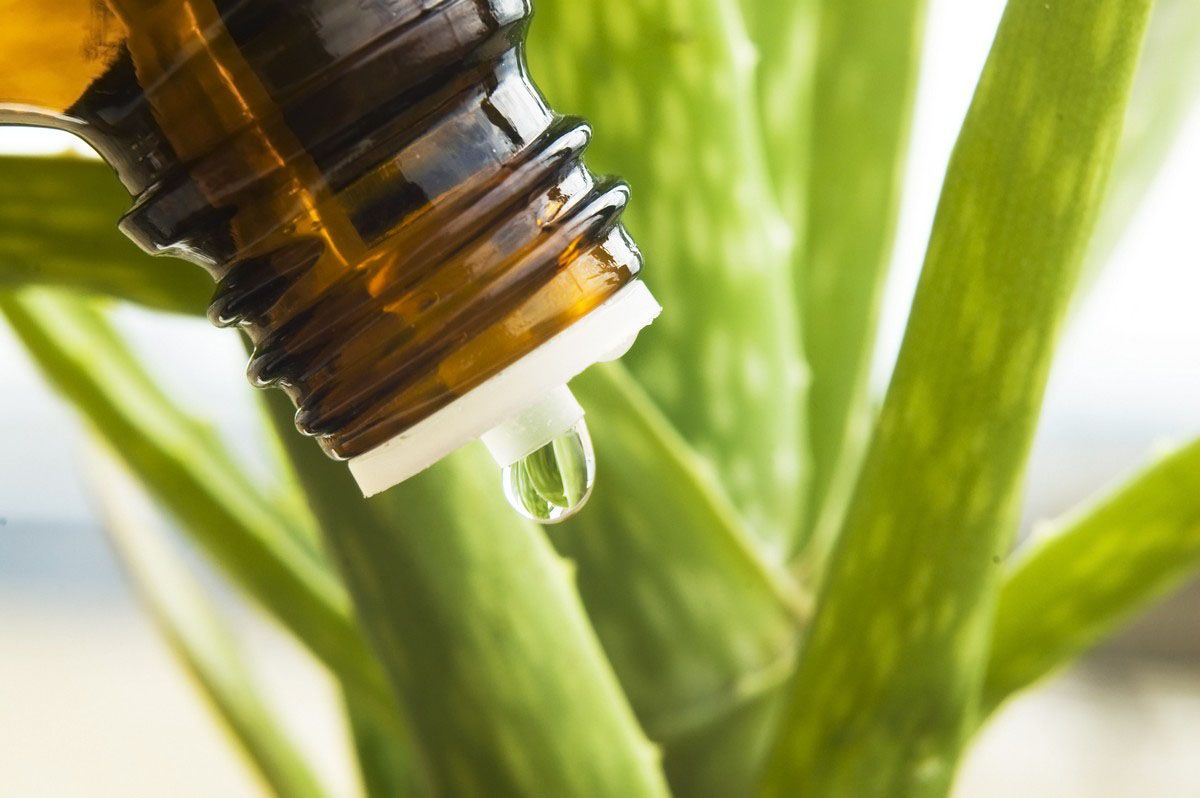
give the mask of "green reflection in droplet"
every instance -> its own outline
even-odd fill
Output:
[[[522,515],[539,523],[550,524],[563,521],[575,514],[586,504],[593,488],[595,476],[595,457],[586,424],[582,421],[568,432],[504,469],[503,478],[504,492],[510,504]]]

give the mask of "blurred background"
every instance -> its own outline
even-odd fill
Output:
[[[134,601],[104,540],[100,511],[88,498],[86,438],[70,411],[51,394],[5,328],[0,331],[0,623],[0,798],[92,796],[235,796],[260,794]],[[1159,449],[1200,434],[1200,280],[1193,228],[1200,199],[1200,112],[1195,112],[1112,262],[1079,304],[1055,366],[1028,482],[1024,531],[1064,511],[1146,461]],[[1176,796],[1200,793],[1200,586],[1177,595],[1077,666],[1010,704],[990,725],[966,763],[957,791],[960,796]],[[881,393],[900,342],[947,160],[1004,4],[999,0],[932,0],[904,206],[874,378]],[[202,414],[222,418],[222,431],[249,463],[265,461],[243,373],[245,356],[235,338],[199,322],[129,310],[120,316],[169,387]],[[355,778],[345,763],[346,741],[323,676],[282,634],[247,610],[234,608],[259,670],[314,765],[329,782],[350,793]],[[50,153],[73,147],[70,139],[40,131],[0,129],[0,151]],[[165,260],[160,268],[195,268]]]

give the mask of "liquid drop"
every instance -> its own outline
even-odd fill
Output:
[[[581,421],[566,433],[503,470],[503,486],[507,501],[523,516],[538,523],[551,524],[562,522],[574,515],[585,505],[591,494],[595,479],[595,456],[590,436],[585,422]]]

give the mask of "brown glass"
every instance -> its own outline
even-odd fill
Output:
[[[591,133],[583,121],[554,115],[530,80],[521,48],[530,8],[520,0],[199,0],[0,0],[0,121],[47,124],[76,131],[110,163],[135,199],[120,228],[150,252],[175,254],[203,265],[219,284],[209,314],[215,324],[242,328],[256,347],[248,372],[256,386],[281,386],[297,404],[297,426],[337,458],[356,457],[395,436],[520,358],[601,303],[638,274],[641,259],[618,220],[629,193],[620,181],[596,181],[579,160]]]

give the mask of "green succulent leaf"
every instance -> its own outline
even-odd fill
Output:
[[[769,774],[768,794],[943,795],[974,717],[983,676],[1001,560],[1012,542],[1023,472],[1055,343],[1100,205],[1120,135],[1125,106],[1151,3],[1147,0],[1101,0],[1087,4],[1010,0],[950,164],[924,268],[900,356],[799,665],[790,710]]]
[[[1200,442],[1195,442],[1162,458],[1131,482],[1043,530],[1015,562],[1001,589],[992,635],[992,648],[982,702],[986,713],[1008,697],[1075,658],[1135,614],[1200,570]]]
[[[604,0],[541,0],[528,43],[532,75],[558,110],[586,116],[598,132],[587,157],[594,166],[620,175],[632,184],[635,196],[625,216],[647,260],[645,279],[664,306],[663,316],[642,335],[625,362],[684,438],[715,464],[725,487],[752,529],[779,556],[791,546],[804,480],[801,391],[805,373],[799,355],[788,271],[791,256],[790,233],[775,203],[763,151],[754,90],[754,54],[736,0],[608,2]]]
[[[648,735],[663,748],[668,778],[675,793],[694,796],[747,794],[756,779],[775,698],[791,670],[799,624],[807,616],[808,596],[777,566],[764,558],[739,522],[733,507],[701,463],[622,366],[610,363],[589,369],[571,385],[584,405],[595,439],[598,470],[594,495],[584,511],[551,533],[558,550],[578,564],[578,586],[591,620]]]
[[[343,685],[342,694],[347,719],[354,747],[356,761],[365,796],[369,798],[400,798],[404,796],[428,796],[433,794],[422,763],[416,760],[414,743],[409,736],[407,726],[399,727],[391,719],[382,718],[376,708],[364,704],[360,692]]]
[[[120,337],[93,303],[50,288],[0,293],[0,309],[48,380],[87,420],[92,428],[223,571],[301,640],[347,684],[364,692],[363,701],[386,715],[392,713],[395,702],[352,617],[347,594],[318,550],[306,547],[288,527],[286,517],[263,499],[255,486],[210,430],[182,413],[149,377]]]
[[[806,181],[807,230],[795,261],[795,286],[812,380],[808,400],[813,468],[808,513],[799,543],[818,535],[804,562],[819,561],[837,533],[871,431],[873,416],[867,390],[882,298],[894,237],[923,36],[925,0],[898,0],[882,3],[865,0],[824,0],[818,3],[815,79],[811,110],[811,162]]]
[[[30,286],[58,287],[127,299],[158,310],[202,314],[214,289],[211,279],[196,266],[167,258],[151,258],[115,230],[117,222],[128,209],[131,201],[109,167],[97,161],[63,157],[25,158],[0,155],[0,289]]]
[[[587,621],[573,583],[572,569],[555,553],[539,529],[521,520],[507,505],[499,489],[499,473],[477,445],[451,456],[430,470],[369,501],[362,499],[345,465],[328,460],[313,443],[294,433],[290,400],[271,391],[272,415],[361,617],[411,722],[435,793],[453,795],[557,795],[634,796],[667,794],[657,751],[645,738]]]
[[[178,556],[172,551],[159,527],[157,515],[140,489],[115,462],[105,456],[92,471],[107,531],[141,598],[173,650],[215,712],[272,793],[283,798],[305,798],[328,795],[262,699],[262,689],[253,678],[233,634]]]
[[[740,0],[756,59],[754,86],[758,119],[768,164],[768,175],[784,219],[798,236],[792,253],[796,273],[791,282],[797,290],[797,307],[802,322],[805,304],[799,294],[806,246],[803,238],[809,233],[810,172],[815,166],[813,129],[826,122],[819,117],[815,98],[821,88],[816,81],[820,53],[823,5],[837,5],[819,0]]]

